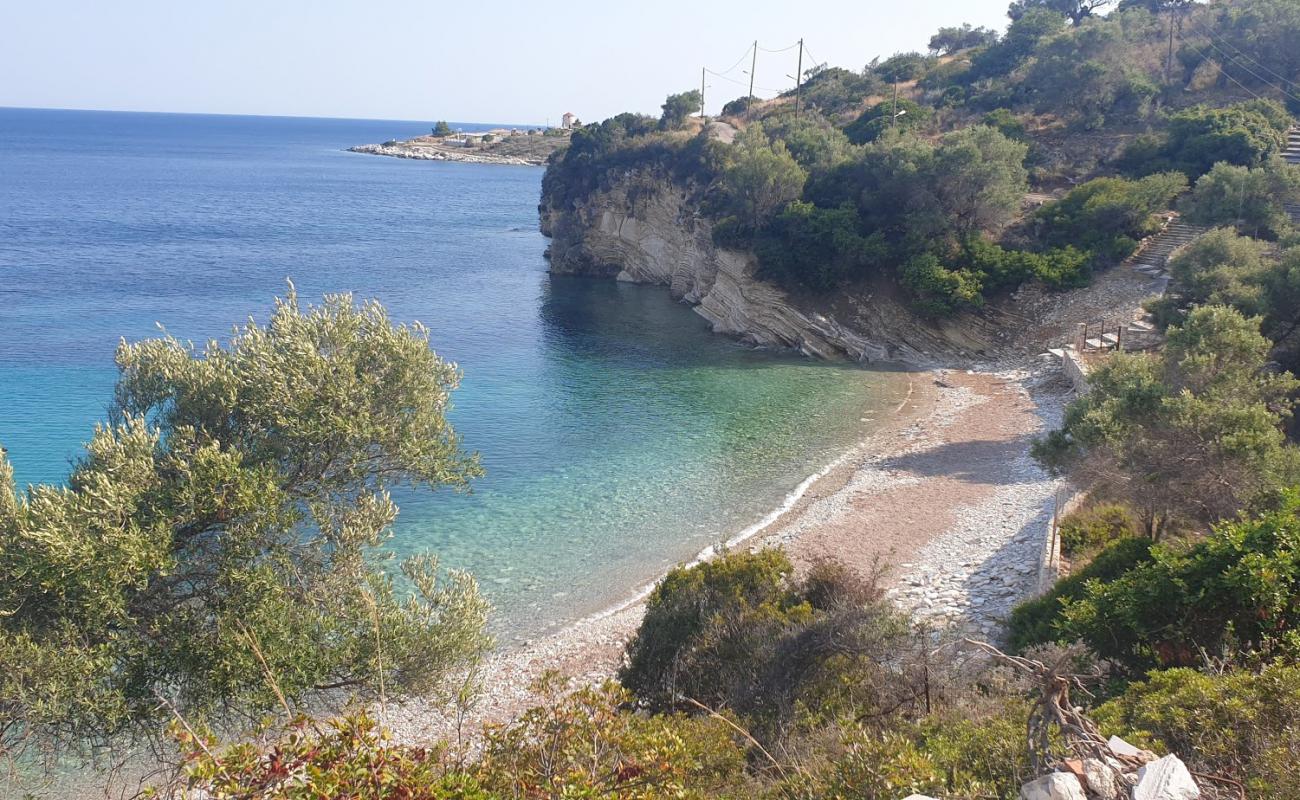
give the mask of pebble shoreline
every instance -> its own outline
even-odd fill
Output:
[[[798,566],[827,555],[862,564],[877,556],[893,563],[889,593],[899,607],[939,628],[997,641],[1012,607],[1037,591],[1041,558],[1061,481],[1048,475],[1029,455],[1030,438],[1058,424],[1070,393],[1055,372],[1035,365],[1025,368],[917,372],[912,377],[918,395],[892,425],[858,444],[788,512],[739,547],[784,546]],[[594,685],[614,676],[622,662],[623,646],[639,625],[645,602],[632,598],[627,603],[578,622],[552,635],[491,655],[476,673],[481,690],[474,706],[459,720],[435,699],[416,699],[386,710],[386,722],[398,741],[425,744],[509,720],[537,701],[529,686],[549,670],[569,676],[575,685]],[[947,514],[927,516],[925,525],[913,530],[893,519],[895,531],[853,525],[872,512],[890,518],[889,506],[875,508],[891,492],[911,492]],[[961,491],[954,493],[952,473],[960,474]],[[818,550],[809,549],[809,539],[822,539]],[[978,449],[997,444],[991,455]],[[969,460],[962,448],[976,447]]]

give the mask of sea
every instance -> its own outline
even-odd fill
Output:
[[[414,161],[345,152],[348,146],[424,134],[431,122],[14,109],[0,109],[0,445],[7,449],[19,487],[64,482],[96,423],[105,419],[116,377],[115,345],[167,333],[197,342],[228,337],[234,325],[266,318],[291,279],[303,301],[342,291],[383,302],[396,320],[424,322],[437,352],[464,371],[450,417],[466,448],[479,453],[486,472],[469,493],[404,489],[394,493],[401,512],[384,549],[395,558],[433,551],[445,567],[472,571],[495,607],[492,629],[506,646],[613,607],[672,566],[755,529],[890,412],[903,389],[898,374],[752,348],[711,332],[705,321],[662,288],[549,274],[537,213],[542,168]],[[498,126],[459,124],[468,131]]]

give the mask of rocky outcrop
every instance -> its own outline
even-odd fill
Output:
[[[829,309],[798,301],[781,289],[755,277],[756,262],[752,253],[717,247],[713,242],[711,223],[699,213],[689,188],[665,179],[651,170],[632,171],[574,203],[562,204],[544,195],[540,209],[543,232],[552,238],[549,254],[552,273],[603,276],[627,281],[668,286],[674,297],[688,303],[718,331],[759,346],[792,348],[814,357],[863,361],[902,361],[921,364],[956,363],[989,356],[1000,347],[998,325],[970,313],[938,324],[923,321],[896,300],[883,293],[853,296],[842,309]]]

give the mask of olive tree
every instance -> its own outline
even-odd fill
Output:
[[[700,110],[702,103],[702,98],[700,90],[691,90],[668,96],[662,106],[662,114],[660,120],[660,128],[667,130],[675,130],[681,127],[690,115]]]
[[[1170,327],[1166,349],[1159,355],[1115,355],[1089,376],[1090,391],[1068,407],[1063,426],[1035,445],[1035,455],[1053,467],[1070,469],[1077,479],[1107,495],[1121,497],[1142,512],[1148,533],[1157,539],[1171,522],[1208,523],[1232,516],[1252,502],[1261,500],[1297,479],[1297,450],[1287,443],[1283,427],[1293,407],[1292,395],[1300,385],[1289,373],[1276,374],[1267,369],[1271,342],[1259,333],[1260,321],[1223,306],[1202,306],[1190,312],[1181,326]]]
[[[175,712],[191,720],[223,721],[319,700],[328,691],[361,698],[435,690],[442,676],[484,653],[487,606],[470,576],[454,571],[441,576],[432,555],[406,561],[400,579],[375,556],[398,512],[387,490],[396,485],[463,488],[481,471],[476,456],[464,453],[445,417],[459,371],[432,352],[423,326],[394,325],[378,303],[355,304],[349,295],[331,296],[320,307],[301,307],[292,289],[265,325],[248,322],[226,342],[197,347],[169,336],[118,346],[119,376],[109,422],[98,426],[65,485],[15,489],[10,465],[0,461],[0,753],[28,738],[61,745],[109,743],[160,730],[160,720]]]
[[[792,156],[783,141],[769,142],[761,123],[752,123],[736,140],[734,160],[722,175],[723,190],[732,211],[749,231],[756,231],[784,207],[801,196],[807,175]]]

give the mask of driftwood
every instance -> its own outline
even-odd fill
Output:
[[[1070,758],[1094,758],[1108,764],[1119,763],[1125,772],[1138,769],[1147,761],[1141,757],[1116,753],[1094,723],[1070,699],[1072,688],[1091,696],[1083,682],[1087,676],[1064,672],[1064,659],[1050,666],[1040,661],[1006,654],[988,643],[967,639],[967,643],[987,653],[995,659],[1030,675],[1038,686],[1038,694],[1027,722],[1026,739],[1032,767],[1036,774],[1051,772]],[[1057,743],[1052,740],[1054,730],[1058,735]]]

